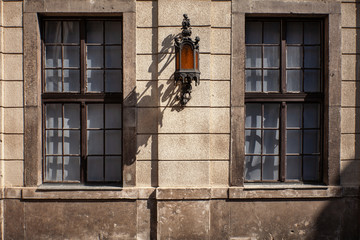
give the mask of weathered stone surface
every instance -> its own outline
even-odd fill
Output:
[[[231,46],[231,29],[216,28],[212,28],[211,31],[211,53],[222,54],[230,54]]]
[[[25,239],[25,230],[24,211],[25,213],[24,207],[24,203],[17,199],[18,200],[12,200],[6,199],[8,200],[4,200],[4,207],[3,211],[4,215],[4,230],[3,235],[5,239],[14,240],[21,239]]]
[[[137,55],[136,58],[136,79],[141,80],[156,80],[157,78],[157,55]]]
[[[360,120],[360,109],[356,108],[342,108],[341,111],[341,132],[344,133],[360,133],[360,128],[359,124]]]
[[[360,80],[360,71],[357,70],[360,66],[359,56],[355,55],[344,55],[343,54],[341,63],[342,69],[342,80]]]
[[[136,33],[136,53],[146,54],[157,53],[158,33],[157,28],[137,28]]]
[[[3,55],[4,59],[3,64],[4,62],[4,80],[23,80],[23,56],[20,54],[5,54]]]
[[[23,180],[24,162],[22,161],[18,161],[12,160],[14,161],[4,161],[3,165],[4,175],[4,182],[5,186],[13,187],[14,186],[23,186]],[[14,148],[13,151],[16,151]]]
[[[136,1],[136,23],[137,27],[157,27],[158,17],[158,9],[157,4],[158,6],[158,1]]]
[[[360,26],[360,20],[357,16],[357,12],[359,11],[359,3],[354,3],[358,0],[353,0],[353,3],[349,3],[350,1],[345,2],[347,3],[342,3],[341,7],[342,23],[342,27],[353,27]]]
[[[211,4],[211,26],[214,27],[231,27],[231,1],[212,1]]]
[[[22,1],[13,2],[7,1],[2,3],[3,5],[3,25],[6,26],[14,26],[18,27],[22,26],[22,14],[23,6]]]
[[[230,228],[230,214],[231,216],[230,208],[230,204],[224,200],[214,200],[210,201],[210,235],[209,233],[210,238],[208,239],[217,240],[229,239],[231,229]]]
[[[348,160],[344,161],[341,161],[341,178],[340,176],[341,181],[341,185],[359,185],[360,183],[360,161],[358,160]]]
[[[23,98],[23,82],[21,81],[8,81],[1,83],[3,84],[4,94],[3,106],[6,107],[22,107],[24,99]]]
[[[2,141],[4,145],[4,158],[7,159],[23,159],[24,157],[24,150],[23,152],[24,146],[24,137],[23,135],[13,134],[5,134],[3,135],[3,139]]]
[[[342,134],[341,137],[341,159],[356,159],[360,158],[360,144],[359,137],[360,139],[360,134]]]
[[[211,58],[211,79],[214,80],[230,80],[230,55],[212,55]]]
[[[211,161],[210,164],[210,185],[213,186],[229,186],[229,161]]]
[[[3,51],[6,53],[22,53],[23,49],[23,37],[22,32],[23,32],[22,28],[4,28],[3,31]]]
[[[24,131],[24,121],[23,123],[24,117],[23,119],[24,113],[23,108],[4,108],[4,129],[5,133],[23,133]]]
[[[344,107],[354,107],[360,104],[360,82],[348,81],[343,81],[342,84],[342,93],[341,100],[342,98],[341,105]]]

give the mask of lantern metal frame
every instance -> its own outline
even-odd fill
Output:
[[[200,38],[196,37],[194,42],[190,37],[192,33],[190,24],[190,20],[186,14],[183,14],[184,18],[182,24],[182,32],[180,35],[175,37],[175,59],[176,57],[175,66],[176,70],[174,74],[175,84],[181,83],[180,104],[185,105],[191,99],[192,85],[191,85],[194,80],[196,86],[200,84],[199,58],[200,60],[199,51],[199,44]],[[192,62],[193,64],[191,68],[182,66],[184,62],[185,54],[192,54],[193,58]],[[191,51],[188,51],[189,47]]]

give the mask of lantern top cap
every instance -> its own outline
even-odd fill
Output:
[[[183,14],[184,20],[183,18],[182,27],[182,31],[183,29],[182,33],[183,37],[190,37],[192,33],[191,29],[190,20],[191,19],[189,19],[187,14]]]

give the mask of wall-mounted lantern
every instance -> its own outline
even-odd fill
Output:
[[[182,82],[180,100],[181,105],[185,105],[191,98],[191,92],[192,88],[191,84],[194,80],[196,87],[200,82],[199,59],[199,44],[200,38],[196,37],[194,42],[190,37],[192,33],[191,31],[190,20],[186,14],[183,14],[184,18],[182,24],[182,31],[181,36],[175,37],[175,56],[176,60],[175,62],[176,66],[176,70],[174,74],[175,83]]]

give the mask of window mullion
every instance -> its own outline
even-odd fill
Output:
[[[80,65],[81,63],[80,70],[80,88],[81,94],[84,94],[86,90],[85,77],[86,79],[86,45],[85,40],[86,34],[85,30],[86,30],[85,22],[83,19],[80,23],[80,41],[81,45],[80,50]]]
[[[280,145],[281,146],[280,149],[281,153],[280,154],[280,181],[284,182],[285,181],[286,163],[286,113],[287,107],[285,102],[282,102],[281,105],[281,118],[280,125],[281,123],[280,133],[281,135],[280,140],[281,138]]]
[[[87,163],[87,134],[86,129],[87,120],[86,116],[87,116],[86,110],[86,106],[85,102],[82,102],[81,105],[81,149],[81,174],[80,172],[81,181],[82,183],[86,182],[87,174],[86,175]]]
[[[281,81],[280,79],[281,85],[281,93],[285,93],[286,91],[286,35],[285,30],[286,32],[285,25],[285,21],[283,20],[281,20],[281,59],[280,63],[281,65]]]

